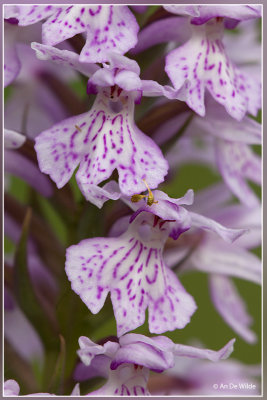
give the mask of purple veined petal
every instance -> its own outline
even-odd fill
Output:
[[[142,83],[139,77],[135,72],[123,70],[124,71],[119,71],[117,75],[115,77],[115,82],[118,86],[127,91],[141,90],[142,86]]]
[[[4,396],[18,396],[20,391],[20,388],[18,384],[15,380],[10,379],[10,380],[5,381],[4,386]]]
[[[95,64],[89,63],[83,63],[79,61],[79,55],[71,51],[67,50],[62,50],[52,46],[48,45],[44,45],[36,42],[32,42],[31,47],[36,53],[36,57],[40,60],[49,60],[55,62],[55,63],[63,66],[70,67],[78,71],[86,76],[89,76],[95,73],[100,67]]]
[[[102,208],[103,204],[108,200],[112,199],[113,200],[117,200],[121,197],[121,193],[118,186],[117,182],[113,181],[110,181],[102,187],[100,187],[96,185],[84,184],[82,188],[82,192],[85,198],[89,201],[94,204],[99,208]]]
[[[161,85],[157,82],[152,80],[142,80],[141,82],[143,95],[149,97],[161,96],[165,96],[167,98],[172,100],[175,99],[182,101],[186,101],[187,100],[188,92],[188,81],[185,81],[181,88],[175,89],[168,85]]]
[[[187,210],[183,209],[184,212],[180,214],[184,214],[184,215],[181,222],[177,222],[177,221],[173,224],[172,225],[172,229],[169,235],[173,240],[177,240],[181,234],[187,231],[191,228],[192,225],[190,213],[187,212]]]
[[[259,201],[256,195],[246,181],[246,178],[251,180],[258,184],[261,184],[261,160],[259,156],[253,153],[249,146],[244,143],[231,142],[217,139],[215,148],[217,164],[225,182],[235,195],[245,204],[249,207],[255,207],[258,205]]]
[[[168,287],[163,296],[159,296],[159,294],[156,290],[156,286],[153,287],[150,296],[154,298],[154,302],[149,304],[149,326],[150,332],[159,334],[164,332],[173,330],[176,328],[181,329],[189,323],[192,315],[196,311],[197,307],[191,295],[188,294],[176,276],[172,271],[165,267],[167,270],[167,277]]]
[[[20,6],[5,6],[5,18],[14,18],[18,19],[20,26],[25,26],[29,25],[34,24],[48,17],[57,11],[58,7],[57,6],[47,5],[41,6],[43,5],[28,5],[24,4]]]
[[[121,70],[125,70],[133,72],[139,76],[140,74],[140,68],[138,64],[135,60],[129,58],[121,54],[117,53],[112,50],[107,52],[108,56],[109,65],[105,63],[105,67],[109,67],[111,69],[115,69],[117,68]]]
[[[241,247],[249,249],[255,248],[261,245],[262,241],[262,208],[260,202],[257,207],[250,208],[242,204],[233,204],[228,206],[222,207],[216,212],[216,220],[221,223],[228,226],[238,226],[249,230],[246,234],[238,238],[235,244]],[[215,210],[214,215],[215,217]]]
[[[104,386],[97,390],[87,394],[87,396],[127,396],[146,396],[151,395],[147,389],[147,385],[149,374],[149,370],[146,368],[135,367],[134,365],[128,364],[123,364],[115,370],[111,370],[109,374],[109,378],[107,382]]]
[[[177,199],[171,198],[165,193],[156,189],[154,192],[155,197],[157,200],[164,201],[175,204],[178,206],[183,205],[192,205],[194,201],[194,192],[192,189],[188,189],[185,195],[180,198]]]
[[[233,350],[233,346],[235,341],[235,339],[231,339],[223,348],[219,349],[221,350],[215,351],[207,349],[203,349],[185,345],[177,344],[175,346],[174,353],[176,356],[183,357],[189,357],[196,358],[207,359],[214,362],[218,362],[219,360],[223,360],[229,357]]]
[[[239,70],[236,66],[232,64],[227,55],[222,40],[223,27],[222,22],[216,22],[212,21],[207,25],[196,26],[192,28],[192,38],[182,46],[170,52],[167,56],[165,69],[175,88],[178,89],[184,84],[185,80],[189,80],[191,84],[188,91],[187,105],[203,117],[205,115],[204,94],[206,88],[216,101],[224,106],[227,112],[234,118],[238,120],[242,119],[247,111],[255,114],[260,107],[261,99],[261,91],[259,82]]]
[[[227,5],[209,5],[187,6],[174,5],[164,6],[166,10],[172,13],[180,15],[188,15],[192,16],[191,23],[198,25],[205,23],[212,18],[217,17],[227,17],[239,21],[251,19],[260,17],[262,8],[261,5],[234,5],[231,4]]]
[[[234,229],[228,228],[213,220],[209,218],[199,214],[190,211],[190,213],[192,224],[193,227],[198,228],[209,230],[216,233],[217,234],[227,242],[231,243],[241,236],[247,232],[247,229]]]
[[[137,215],[144,211],[151,213],[157,216],[166,221],[176,221],[180,224],[190,224],[190,217],[187,210],[180,205],[192,205],[194,197],[194,193],[192,189],[189,189],[183,197],[177,199],[171,198],[165,193],[156,189],[152,192],[154,199],[154,203],[151,205],[147,205],[147,199],[142,199],[137,203],[132,202],[130,199],[124,196],[122,199],[132,210],[137,211],[130,217],[130,223],[134,220]]]
[[[88,117],[88,113],[83,113],[85,114],[69,118],[55,125],[50,129],[46,130],[36,137],[35,151],[36,149],[40,170],[44,173],[49,174],[52,180],[54,180],[59,188],[63,187],[68,182],[79,163],[83,155],[82,149],[84,146],[80,137],[83,136],[79,130],[85,126]],[[74,140],[77,135],[78,139]]]
[[[86,43],[80,55],[80,61],[85,62],[103,62],[108,61],[107,52],[111,50],[121,54],[126,53],[130,48],[134,47],[137,41],[137,35],[139,27],[133,15],[130,11],[127,6],[91,6],[76,5],[68,7],[63,7],[54,15],[45,22],[43,26],[43,44],[54,45],[63,41],[79,33],[86,32],[87,36]]]
[[[122,347],[126,345],[132,344],[137,342],[141,342],[147,345],[147,346],[151,346],[160,351],[173,351],[174,344],[171,339],[165,336],[160,336],[148,337],[144,335],[140,334],[130,333],[120,337],[119,342]]]
[[[190,38],[191,29],[187,19],[182,17],[171,17],[161,20],[157,21],[148,25],[148,26],[141,30],[138,36],[138,42],[136,46],[129,52],[132,54],[137,54],[156,44],[168,42],[173,41],[178,42],[180,45],[186,41]]]
[[[209,273],[220,274],[248,280],[255,283],[260,284],[262,280],[262,265],[260,259],[252,253],[244,249],[226,243],[212,241],[200,247],[194,252],[190,258],[190,269],[194,268]]]
[[[134,364],[141,365],[153,371],[162,372],[169,368],[173,367],[174,363],[173,350],[174,345],[171,340],[167,340],[167,345],[163,341],[163,346],[157,345],[157,341],[153,340],[155,338],[147,339],[143,340],[142,335],[138,335],[140,338],[133,337],[132,341],[127,340],[125,341],[123,336],[120,340],[121,346],[111,363],[110,368],[113,370],[118,368],[122,364],[126,363],[130,363]],[[159,336],[158,343],[160,340]]]
[[[19,177],[24,180],[41,194],[46,197],[50,197],[53,193],[53,189],[51,184],[47,177],[43,176],[35,165],[25,157],[18,153],[14,150],[5,150],[5,155],[4,159],[5,167],[5,171]]]
[[[227,17],[226,23],[226,27],[228,27],[231,29],[235,26],[237,22],[250,19],[259,18],[261,17],[261,9],[262,11],[261,5],[226,5],[222,6],[214,5],[210,6],[206,5],[199,6],[199,10],[200,16],[191,19],[191,23],[197,25],[205,23],[210,19],[216,17]]]
[[[111,290],[111,299],[117,324],[118,336],[143,324],[145,319],[145,310],[149,306],[149,325],[151,333],[160,333],[177,328],[183,328],[189,321],[196,308],[194,301],[182,286],[174,274],[166,269],[162,259],[162,248],[167,238],[169,231],[168,227],[153,226],[154,216],[147,213],[141,213],[129,227],[127,232],[117,238],[99,238],[85,240],[67,250],[66,273],[72,284],[72,288],[81,298],[93,313],[97,313],[103,307],[107,294]]]
[[[177,223],[178,228],[185,226],[189,226],[186,230],[191,226],[191,219],[188,211],[184,208],[175,203],[175,199],[169,198],[165,193],[158,191],[154,191],[153,194],[155,203],[150,206],[146,204],[144,199],[140,201],[136,208],[136,212],[131,216],[130,221],[131,222],[135,219],[137,215],[144,211],[156,215],[166,221],[171,221],[171,231],[177,228],[175,225]],[[125,201],[131,208],[135,208],[129,201]],[[160,197],[161,195],[165,195],[162,199]],[[190,188],[188,192],[192,190]],[[166,195],[166,200],[164,199]],[[181,199],[177,199],[178,201]]]
[[[96,344],[91,340],[88,337],[82,336],[79,339],[79,344],[80,348],[77,352],[80,358],[84,365],[89,366],[92,360],[95,356],[99,354],[103,354],[105,351],[102,345],[98,345]]]
[[[252,322],[252,317],[248,313],[244,302],[233,283],[228,277],[220,275],[211,274],[209,278],[209,283],[211,295],[214,304],[217,310],[228,325],[230,325],[232,329],[246,341],[250,343],[255,343],[257,340],[256,334],[250,329]]]
[[[90,365],[95,356],[104,354],[105,355],[111,358],[112,358],[119,348],[119,344],[115,342],[107,341],[103,346],[101,345],[96,344],[87,337],[83,336],[82,335],[79,339],[79,344],[80,348],[77,352],[81,360],[86,366]]]
[[[5,325],[4,335],[5,337],[15,350],[23,359],[27,361],[31,361],[35,360],[42,364],[44,360],[44,348],[39,336],[29,321],[22,312],[16,305],[12,310],[5,310],[4,317],[4,327]]]
[[[106,69],[100,69],[94,73],[94,74],[88,82],[88,85],[93,85],[97,86],[106,87],[115,85],[114,75],[111,70],[104,68]]]
[[[4,145],[5,149],[16,149],[22,146],[24,143],[26,139],[27,138],[23,135],[15,131],[7,129],[4,129]]]
[[[96,185],[109,178],[116,167],[119,174],[119,185],[123,194],[130,195],[146,190],[143,178],[151,188],[157,187],[159,183],[163,181],[167,172],[168,166],[160,150],[154,142],[137,128],[133,120],[134,106],[134,99],[127,94],[111,100],[109,87],[99,93],[91,110],[87,113],[67,119],[40,134],[36,139],[35,147],[41,171],[50,175],[60,189],[67,183],[76,168],[80,164],[76,177],[78,183],[83,193],[89,185]],[[122,110],[115,110],[116,106]]]
[[[138,74],[134,71],[123,69],[118,71],[112,68],[104,68],[98,70],[91,78],[88,83],[90,85],[105,87],[117,85],[122,89],[129,91],[141,90],[142,84]]]
[[[4,25],[4,87],[5,87],[12,83],[19,73],[21,67],[21,63],[19,59],[17,54],[16,43],[18,31],[16,26],[6,23]]]
[[[195,116],[192,122],[192,129],[198,129],[200,128],[210,134],[222,139],[250,144],[262,144],[262,129],[261,124],[246,116],[239,122],[228,115],[223,107],[210,98],[208,98],[206,103],[207,109],[206,107],[207,113],[204,119],[197,116]]]

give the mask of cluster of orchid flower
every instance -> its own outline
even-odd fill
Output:
[[[14,85],[5,107],[5,168],[7,172],[23,179],[45,198],[60,196],[61,206],[67,202],[69,194],[64,186],[74,187],[73,174],[87,205],[101,209],[109,199],[120,204],[118,216],[108,231],[108,237],[92,237],[71,245],[66,250],[65,272],[73,290],[93,314],[98,314],[103,307],[109,292],[117,327],[117,337],[108,336],[99,343],[80,335],[78,355],[82,363],[75,366],[73,395],[80,395],[79,382],[103,376],[107,383],[87,395],[211,394],[219,392],[213,384],[220,382],[256,382],[253,394],[259,393],[259,366],[244,366],[239,361],[222,361],[233,352],[234,338],[217,351],[176,343],[162,334],[186,327],[197,308],[195,300],[178,279],[177,273],[199,270],[209,274],[210,294],[216,310],[235,333],[249,343],[256,342],[256,335],[251,329],[252,320],[231,276],[261,284],[261,261],[251,250],[261,244],[261,208],[259,198],[247,180],[261,184],[261,160],[250,145],[261,145],[261,125],[255,120],[261,107],[260,45],[255,28],[261,15],[261,5],[173,5],[158,7],[147,24],[140,29],[138,22],[152,7],[109,5],[6,5],[4,9],[5,27],[5,55],[4,76],[5,86]],[[181,198],[171,198],[157,187],[181,166],[191,162],[207,165],[222,176],[222,181],[195,194],[191,188]],[[49,287],[52,293],[58,290],[38,253],[39,239],[28,239],[28,268],[37,288]],[[22,319],[25,333],[31,331],[8,286],[5,293],[6,339],[25,354],[14,330],[14,320]],[[65,83],[77,76],[81,77],[90,99],[96,96],[90,110],[79,108],[80,100],[67,89],[61,93],[58,81]],[[157,111],[171,105],[161,123],[153,122],[149,135],[142,132],[135,122],[135,107],[142,109],[143,103],[155,118]],[[138,62],[149,48],[163,43],[165,52],[142,74]],[[6,234],[15,242],[19,242],[20,230],[8,212],[6,218]],[[18,396],[20,388],[16,380],[8,379],[5,384],[5,395]],[[160,372],[170,385],[153,386],[153,373],[149,384],[149,371]],[[145,324],[147,309],[150,336],[130,332]],[[170,84],[159,84],[164,65]],[[33,139],[39,170],[33,152],[28,154]],[[39,347],[35,335],[30,348]],[[25,101],[29,104],[25,126]],[[237,26],[241,33],[229,35]],[[153,75],[158,80],[142,79],[140,73],[144,78]],[[250,40],[252,51],[245,51]],[[248,393],[240,388],[237,394]]]

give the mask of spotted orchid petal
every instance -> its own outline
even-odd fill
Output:
[[[160,333],[178,328],[183,328],[189,321],[196,308],[194,301],[181,285],[174,273],[166,268],[162,259],[162,249],[171,228],[159,224],[155,225],[154,216],[147,213],[141,213],[130,225],[126,233],[117,238],[100,238],[84,240],[77,245],[71,246],[67,251],[66,272],[72,284],[72,288],[81,298],[93,313],[97,313],[102,308],[109,290],[111,294],[111,298],[117,323],[118,336],[143,324],[145,320],[145,309],[149,308],[149,330],[154,333]]]
[[[240,142],[250,144],[262,144],[262,129],[261,124],[246,116],[240,121],[235,120],[228,115],[223,107],[207,96],[206,109],[206,116],[201,118],[196,115],[193,119],[189,130],[195,130],[199,131],[199,129],[218,138],[228,140],[232,142]]]
[[[48,45],[41,44],[36,42],[32,42],[31,47],[36,53],[36,57],[40,60],[49,60],[55,62],[55,63],[63,66],[70,67],[78,71],[86,76],[89,76],[96,72],[100,68],[95,64],[87,63],[83,63],[79,61],[79,55],[71,51],[67,50],[62,50],[52,46]]]
[[[218,351],[177,344],[173,343],[171,339],[163,336],[151,337],[147,337],[143,335],[131,333],[125,335],[120,338],[117,350],[112,354],[110,354],[110,368],[107,383],[100,389],[88,394],[91,395],[131,395],[150,394],[147,390],[147,385],[149,370],[160,372],[167,370],[174,367],[174,356],[179,357],[185,357],[201,359],[207,359],[216,362],[229,356],[233,350],[234,339],[228,342],[223,348]],[[104,352],[104,346],[100,346],[95,344],[86,338],[89,344],[89,348],[95,347],[100,349]],[[94,356],[92,362],[103,355]],[[115,343],[107,342],[108,346]]]
[[[87,36],[86,43],[81,52],[80,57],[80,61],[85,62],[103,62],[108,61],[107,52],[111,50],[121,54],[126,53],[130,48],[134,47],[137,41],[137,35],[139,27],[133,15],[130,11],[127,6],[91,6],[76,5],[67,7],[61,7],[56,14],[51,16],[43,25],[43,43],[53,46],[79,33],[86,32]]]
[[[229,227],[236,226],[240,228],[248,229],[248,232],[236,240],[235,244],[243,248],[248,249],[252,249],[257,247],[261,245],[262,241],[262,211],[260,201],[259,201],[257,206],[252,208],[247,206],[243,204],[233,204],[226,206],[222,206],[218,209],[213,211],[214,216],[216,213],[216,220],[221,223]]]
[[[247,228],[241,229],[235,229],[229,228],[210,218],[199,214],[185,208],[181,206],[182,204],[191,206],[193,202],[193,198],[194,194],[192,189],[189,189],[185,195],[179,199],[173,199],[163,192],[156,190],[152,191],[153,197],[153,203],[149,206],[145,197],[136,203],[122,196],[122,200],[132,208],[135,212],[130,218],[130,222],[134,220],[136,216],[145,211],[155,215],[162,219],[164,222],[171,221],[169,236],[176,240],[183,233],[191,228],[191,227],[198,228],[214,232],[227,242],[232,242],[240,237],[247,232]]]
[[[143,179],[147,181],[150,187],[154,188],[163,180],[168,168],[160,150],[152,140],[141,132],[135,125],[133,116],[134,108],[134,99],[127,93],[121,93],[119,97],[111,99],[110,94],[110,88],[100,91],[90,112],[70,118],[41,133],[36,139],[36,150],[41,171],[50,175],[60,189],[66,184],[79,164],[81,165],[76,175],[77,181],[85,196],[90,185],[94,186],[109,178],[116,167],[118,171],[120,190],[127,195],[133,195],[135,191],[140,192],[146,189]],[[88,198],[93,194],[88,192]]]
[[[175,88],[178,89],[184,84],[185,80],[189,80],[191,85],[188,91],[187,105],[203,117],[205,114],[204,95],[206,88],[216,101],[224,106],[227,112],[235,119],[240,120],[244,117],[245,113],[249,112],[255,115],[260,107],[261,99],[261,90],[259,82],[255,80],[245,73],[241,72],[236,66],[231,63],[226,53],[222,42],[223,26],[221,21],[212,21],[204,25],[192,27],[192,36],[190,40],[183,45],[172,51],[167,56],[165,69]]]
[[[13,18],[17,18],[19,26],[25,26],[29,25],[34,24],[48,17],[57,11],[58,7],[50,5],[25,5],[20,6],[18,5],[14,6],[4,5],[4,18],[6,19]]]
[[[236,339],[232,339],[221,349],[217,351],[215,351],[207,349],[196,348],[191,346],[176,344],[175,346],[174,353],[176,356],[187,357],[198,358],[202,358],[207,359],[214,362],[228,358],[231,353],[232,353],[235,340]]]
[[[222,242],[208,241],[205,246],[201,246],[194,252],[188,261],[188,269],[195,269],[210,273],[218,274],[241,278],[259,284],[261,283],[262,275],[262,267],[260,259],[252,253],[246,250],[230,244]]]
[[[115,342],[107,341],[103,346],[101,345],[96,344],[87,337],[83,336],[79,338],[79,344],[80,348],[77,353],[79,356],[81,360],[86,366],[90,365],[95,356],[100,355],[105,355],[106,357],[113,358],[115,354],[118,350],[119,348],[119,344]]]
[[[205,23],[212,18],[219,17],[226,17],[237,21],[241,21],[260,17],[262,8],[261,5],[231,5],[230,7],[227,5],[204,5],[190,6],[171,5],[163,7],[169,12],[180,15],[191,15],[191,24],[200,25]]]
[[[192,205],[194,197],[194,193],[192,189],[189,189],[183,197],[177,199],[171,198],[165,193],[161,191],[157,190],[153,190],[153,204],[149,205],[148,206],[146,198],[142,199],[137,203],[133,203],[130,199],[124,197],[123,200],[129,207],[136,211],[132,216],[130,220],[131,222],[141,212],[145,211],[155,215],[162,219],[166,221],[176,221],[179,223],[189,220],[188,213],[181,205]]]
[[[17,27],[8,23],[4,23],[4,39],[5,37],[4,44],[4,87],[8,86],[16,78],[19,73],[21,67],[21,63],[18,57],[16,47],[17,33],[18,35]]]
[[[210,277],[210,286],[211,296],[214,304],[217,310],[221,315],[228,325],[245,340],[250,343],[255,343],[257,339],[255,333],[251,331],[250,327],[252,323],[252,319],[246,310],[246,306],[243,300],[240,296],[236,288],[233,283],[229,278],[225,276],[212,274]]]
[[[236,229],[228,228],[224,226],[212,219],[196,213],[194,212],[190,212],[190,215],[193,227],[198,228],[204,229],[209,231],[214,232],[217,234],[227,242],[231,243],[247,232],[247,229]]]
[[[258,205],[259,201],[256,195],[245,180],[248,179],[258,184],[261,184],[262,167],[261,166],[261,158],[256,154],[252,150],[249,146],[244,143],[232,142],[225,140],[221,140],[217,139],[215,148],[218,167],[225,181],[234,194],[245,204],[250,207],[255,207]]]
[[[108,200],[117,200],[121,197],[121,193],[118,186],[117,182],[113,181],[110,181],[102,187],[96,185],[88,184],[85,183],[81,189],[82,192],[86,199],[97,206],[98,208],[102,208],[103,204]]]
[[[152,80],[141,80],[141,84],[142,94],[145,96],[151,97],[160,96],[164,96],[169,99],[171,100],[176,99],[181,101],[185,101],[187,98],[188,88],[189,84],[186,80],[182,87],[178,89],[174,89],[174,88],[168,85],[161,85],[157,82]]]
[[[15,131],[7,129],[4,129],[4,145],[5,149],[16,149],[22,146],[24,143],[26,139],[27,138],[23,135]]]
[[[87,396],[146,396],[150,395],[147,386],[149,374],[149,370],[146,368],[135,367],[134,365],[128,364],[124,364],[115,370],[111,370],[109,374],[109,378],[104,386],[97,390],[87,394]]]
[[[168,337],[160,336],[149,338],[143,335],[133,334],[128,334],[120,337],[120,347],[111,363],[110,369],[117,369],[122,363],[131,363],[143,366],[157,372],[161,372],[172,367],[174,364],[174,356],[173,354],[174,344]]]

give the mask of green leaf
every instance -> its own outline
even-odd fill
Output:
[[[60,348],[59,352],[54,371],[50,385],[50,391],[53,393],[59,394],[63,394],[64,374],[65,370],[66,356],[66,345],[64,337],[60,334],[59,333],[60,344]]]
[[[28,209],[23,223],[21,236],[15,253],[14,270],[14,293],[17,301],[20,307],[37,331],[41,338],[45,347],[49,347],[54,346],[53,342],[54,340],[56,329],[53,325],[52,320],[45,311],[41,305],[33,289],[33,284],[29,275],[27,259],[27,243],[32,213],[31,209],[29,207]]]

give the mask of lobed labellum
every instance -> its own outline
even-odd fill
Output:
[[[145,311],[148,306],[149,312],[149,330],[154,333],[160,333],[178,328],[183,328],[189,321],[196,308],[194,301],[181,285],[174,273],[165,266],[162,256],[163,247],[171,228],[167,223],[162,226],[158,223],[154,224],[154,216],[147,213],[141,213],[132,223],[124,234],[117,238],[98,238],[85,240],[76,245],[70,247],[67,251],[66,272],[74,290],[81,298],[93,313],[97,313],[103,306],[108,293],[110,290],[117,326],[118,336],[143,324],[145,320]]]
[[[102,62],[109,61],[108,52],[113,51],[120,54],[124,54],[137,43],[137,35],[139,28],[134,16],[130,11],[127,6],[102,6],[104,5],[92,6],[74,5],[72,6],[59,8],[57,13],[49,18],[43,25],[43,44],[55,45],[79,33],[86,32],[86,43],[81,52],[80,57],[80,61],[85,62]]]
[[[119,174],[119,185],[123,194],[131,195],[137,192],[141,192],[145,189],[144,178],[152,189],[164,180],[168,166],[160,150],[154,142],[137,128],[133,120],[134,106],[134,99],[126,92],[121,92],[118,98],[110,99],[110,89],[103,89],[97,96],[93,108],[87,113],[67,119],[57,124],[50,129],[43,132],[37,137],[35,146],[41,171],[50,175],[60,189],[69,181],[76,167],[81,164],[76,176],[80,188],[87,199],[93,202],[98,184],[109,178],[116,168]],[[114,110],[114,103],[120,103],[121,108],[118,112]]]
[[[187,105],[202,116],[205,116],[204,94],[206,88],[216,101],[224,106],[227,112],[234,118],[238,120],[242,119],[247,111],[255,115],[260,107],[261,90],[258,82],[246,74],[241,72],[235,65],[233,65],[226,54],[222,40],[222,22],[213,20],[203,26],[194,26],[192,38],[188,42],[171,52],[167,57],[165,69],[172,82],[177,89],[181,87],[187,79],[191,83],[188,93]]]

